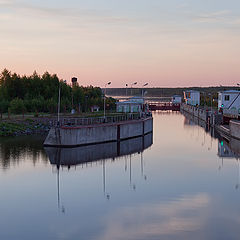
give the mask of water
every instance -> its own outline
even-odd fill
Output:
[[[212,137],[213,132],[207,132],[201,127],[195,124],[193,119],[189,119],[179,113],[154,113],[154,134],[145,137],[124,142],[119,145],[115,144],[94,146],[72,150],[43,149],[42,144],[43,139],[32,137],[1,139],[0,156],[0,239],[6,240],[33,239],[88,239],[93,240],[150,239],[239,239],[240,229],[240,199],[239,178],[238,143]]]

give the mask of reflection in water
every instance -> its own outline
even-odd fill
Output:
[[[230,137],[226,138],[226,136],[213,130],[215,129],[209,126],[203,121],[197,118],[192,115],[185,112],[183,112],[184,117],[185,115],[184,124],[186,126],[190,126],[195,127],[193,126],[198,125],[203,128],[204,128],[204,132],[202,144],[203,146],[205,143],[206,133],[210,133],[211,137],[211,147],[208,148],[209,151],[212,147],[212,141],[215,137],[218,141],[218,145],[217,154],[221,161],[220,165],[218,166],[218,170],[222,170],[224,166],[224,159],[236,159],[237,163],[238,172],[237,173],[237,182],[235,186],[236,190],[237,189],[239,188],[240,180],[240,163],[239,165],[240,157],[240,141],[236,139]]]
[[[205,193],[197,193],[199,194],[181,196],[173,201],[144,205],[139,205],[128,208],[121,208],[117,211],[110,214],[106,220],[106,229],[103,235],[99,239],[103,240],[108,239],[110,240],[113,235],[115,239],[173,239],[166,236],[174,236],[177,240],[180,232],[184,234],[184,232],[189,233],[199,231],[199,229],[203,228],[205,223],[207,214],[208,214],[207,209],[211,203],[211,199],[209,195]],[[191,239],[198,239],[196,236]],[[165,236],[165,238],[159,236]]]
[[[91,163],[95,161],[106,159],[110,159],[110,158],[115,160],[116,157],[121,157],[126,155],[130,155],[139,152],[141,152],[152,145],[153,139],[152,132],[142,137],[133,138],[131,139],[118,142],[112,142],[93,145],[84,146],[72,148],[66,148],[46,147],[45,150],[49,158],[51,164],[56,165],[59,169],[59,166],[66,166],[69,168],[76,165],[87,163]],[[131,163],[130,166],[131,168]]]
[[[230,138],[226,139],[225,135],[220,135],[222,134],[215,131],[214,132],[214,128],[211,127],[203,121],[197,118],[192,115],[185,112],[182,113],[185,117],[184,122],[184,126],[189,127],[187,126],[191,126],[193,127],[197,125],[198,125],[203,128],[204,128],[205,131],[203,137],[202,145],[206,144],[205,143],[206,133],[210,133],[211,137],[215,138],[218,139],[218,156],[221,158],[234,158],[238,159],[240,156],[240,141],[233,138]],[[212,143],[212,138],[211,139],[211,145]]]
[[[110,198],[110,193],[106,191],[106,165],[105,163],[106,159],[110,159],[115,160],[125,157],[125,171],[127,171],[127,158],[129,155],[129,181],[130,187],[134,190],[136,190],[136,184],[132,182],[132,154],[139,153],[141,154],[141,173],[145,180],[148,178],[144,174],[144,168],[143,151],[152,145],[153,141],[153,133],[146,134],[147,135],[117,142],[112,142],[71,148],[44,147],[49,159],[50,163],[56,166],[57,170],[57,189],[58,209],[65,213],[65,207],[62,205],[61,207],[60,194],[60,178],[59,174],[60,166],[62,167],[67,166],[69,170],[73,166],[79,165],[83,166],[89,163],[91,167],[93,162],[100,161],[100,164],[102,164],[103,191],[104,197],[109,200]]]
[[[214,240],[225,239],[238,240],[240,233],[239,225],[240,205],[240,191],[236,191],[239,187],[239,168],[240,162],[236,160],[239,153],[239,146],[236,142],[222,138],[210,129],[202,128],[187,119],[180,113],[157,113],[153,113],[154,123],[153,145],[151,136],[149,140],[134,139],[118,144],[83,147],[72,150],[68,149],[62,150],[50,149],[50,161],[41,145],[41,141],[35,140],[31,137],[21,138],[15,138],[16,142],[5,139],[0,143],[1,149],[1,166],[6,165],[7,171],[0,171],[0,239],[23,240],[61,239],[72,240],[86,239],[93,240],[111,240],[115,239],[150,240],[156,239],[173,240]]]
[[[29,159],[33,162],[33,166],[34,165],[39,161],[44,161],[46,164],[48,161],[48,159],[42,147],[43,142],[45,138],[45,136],[23,136],[21,137],[2,137],[0,140],[0,168],[4,170],[6,170],[10,168],[10,167],[20,163],[22,161]]]

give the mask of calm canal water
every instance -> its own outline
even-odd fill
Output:
[[[44,150],[42,146],[43,139],[32,137],[0,139],[0,239],[7,240],[50,239],[125,240],[178,239],[212,239],[239,239],[240,231],[240,209],[239,164],[237,152],[230,149],[238,149],[238,143],[231,144],[224,140],[211,137],[211,131],[207,132],[191,120],[179,113],[154,113],[154,133],[143,138],[129,140],[118,145],[114,143],[75,149],[59,150],[53,148]]]

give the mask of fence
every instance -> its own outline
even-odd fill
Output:
[[[107,123],[114,123],[124,121],[135,120],[151,116],[151,113],[145,114],[147,113],[129,113],[129,114],[110,116],[102,117],[104,116],[98,117],[87,117],[83,118],[71,117],[60,117],[59,121],[59,125],[62,126],[74,126],[89,125]],[[58,126],[58,122],[57,118],[39,118],[38,121],[51,127],[54,126]]]

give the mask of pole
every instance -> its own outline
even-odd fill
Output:
[[[58,98],[59,96],[58,101],[58,126],[60,126],[60,93],[61,95],[60,88],[60,81],[59,84],[59,94]]]
[[[111,84],[111,82],[109,82],[105,84],[104,95],[104,119],[105,121],[106,109],[105,105],[106,103],[106,86]]]
[[[105,109],[106,95],[106,86],[105,84],[104,97],[104,121],[105,119]]]
[[[211,93],[211,113],[213,110],[213,97]]]

